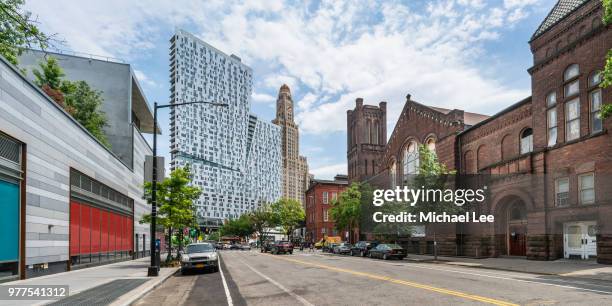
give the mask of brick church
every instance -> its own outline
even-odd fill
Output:
[[[529,259],[550,260],[561,258],[596,259],[601,263],[612,264],[612,126],[612,119],[601,120],[599,113],[602,104],[612,103],[612,87],[600,88],[606,52],[612,48],[612,28],[602,24],[602,6],[600,0],[559,0],[529,40],[534,64],[528,69],[532,82],[532,95],[491,116],[428,106],[414,101],[409,94],[399,118],[389,138],[386,129],[386,102],[380,102],[377,106],[364,104],[363,99],[357,98],[355,109],[347,111],[347,155],[349,182],[368,182],[380,188],[402,185],[407,176],[418,173],[419,157],[418,146],[423,145],[436,153],[439,160],[460,175],[480,175],[489,177],[490,198],[479,212],[495,215],[495,223],[433,224],[423,228],[422,234],[397,237],[406,248],[415,253],[433,253],[433,232],[437,233],[437,252],[441,255],[482,257],[523,256]]]

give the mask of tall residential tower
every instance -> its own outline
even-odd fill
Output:
[[[235,55],[227,55],[189,33],[179,30],[171,39],[170,57],[171,91],[171,103],[178,103],[197,101],[205,101],[226,104],[226,107],[202,104],[189,105],[173,108],[171,112],[171,169],[189,164],[192,171],[194,185],[201,187],[203,192],[197,203],[198,218],[207,224],[229,218],[235,218],[244,213],[253,210],[262,203],[275,201],[281,196],[281,129],[275,125],[260,120],[250,112],[250,99],[252,88],[252,70]]]
[[[305,206],[305,193],[308,186],[309,179],[308,174],[308,166],[306,157],[299,155],[299,132],[298,127],[294,120],[293,103],[289,87],[284,83],[279,90],[276,108],[276,117],[272,122],[281,127],[282,143],[282,191],[283,197],[297,200]]]

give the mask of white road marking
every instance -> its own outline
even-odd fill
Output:
[[[228,304],[228,306],[233,306],[233,302],[231,296],[228,285],[227,284],[223,271],[221,267],[221,256],[219,256],[219,261],[218,265],[219,267],[219,271],[221,275],[222,280],[224,289],[226,296]]]
[[[553,284],[535,280],[529,280],[517,279],[508,274],[488,274],[469,272],[459,270],[427,267],[415,264],[411,264],[399,263],[400,266],[432,270],[465,274],[470,275],[497,279],[517,281],[517,282],[532,283],[563,288],[580,290],[598,293],[612,294],[612,291],[607,291],[584,288],[566,285]],[[381,264],[394,265],[398,265],[395,263],[390,263],[378,261],[373,261],[372,262]],[[365,260],[363,259],[354,259],[350,257],[342,257],[345,259],[355,261]],[[593,284],[587,284],[592,286],[609,288],[609,286]],[[323,257],[327,257],[329,256],[319,254],[316,256]],[[570,281],[558,280],[552,280],[555,281],[568,282]],[[516,272],[518,273],[527,274],[527,272]],[[501,276],[497,275],[506,275],[509,277]],[[534,276],[528,276],[532,278]]]
[[[241,259],[238,259],[241,263],[247,267],[258,275],[266,280],[296,299],[304,305],[307,306],[315,306],[304,298],[294,293],[279,283],[254,268]]]

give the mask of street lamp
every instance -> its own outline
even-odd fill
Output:
[[[157,127],[157,110],[163,108],[170,108],[183,105],[202,104],[209,104],[217,106],[229,106],[226,104],[217,103],[205,101],[194,101],[190,102],[180,103],[162,105],[158,105],[157,102],[154,102],[154,122],[153,129],[154,127],[153,140],[153,153],[152,176],[151,201],[152,205],[151,210],[151,222],[150,235],[151,239],[150,243],[151,257],[150,267],[148,267],[148,276],[158,276],[159,272],[159,266],[156,259],[157,257],[155,253],[156,245],[156,218],[157,210],[156,206],[157,174],[157,134],[155,130]]]

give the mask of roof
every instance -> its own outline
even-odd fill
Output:
[[[464,124],[469,125],[474,125],[490,117],[490,116],[482,114],[477,113],[467,112],[464,111]],[[450,113],[452,110],[444,108],[435,107],[424,105],[426,106],[441,113],[446,114]]]
[[[539,36],[551,28],[556,24],[566,17],[572,12],[582,5],[591,0],[559,0],[540,25],[533,35],[532,40]]]
[[[531,102],[531,96],[524,98],[524,99],[513,104],[497,113],[478,123],[469,127],[468,127],[459,133],[459,135],[464,134],[467,132],[479,127],[499,117],[504,114],[509,112],[523,105],[524,104]]]

